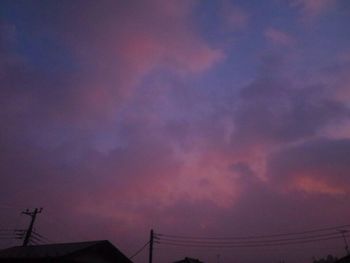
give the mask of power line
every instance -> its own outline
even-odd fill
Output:
[[[30,244],[39,245],[41,244],[35,241],[36,240],[31,239],[30,242]]]
[[[15,238],[11,237],[0,237],[0,240],[12,240]]]
[[[20,229],[17,227],[13,229],[9,228],[1,228],[0,231],[0,239],[5,240],[5,239],[10,240],[10,239],[14,240],[18,239],[23,240],[23,245],[34,244],[52,243],[52,241],[44,236],[36,232],[34,225],[35,219],[37,214],[41,213],[42,209],[43,208],[37,209],[37,208],[32,211],[27,210],[21,213],[20,215],[27,215],[31,217],[30,223],[27,230],[23,229]]]
[[[25,237],[23,241],[23,246],[27,246],[28,242],[29,243],[33,229],[34,224],[37,214],[41,213],[42,212],[42,208],[38,209],[39,208],[35,208],[34,211],[30,212],[28,209],[21,213],[27,215],[31,217],[31,220],[27,230],[26,233]]]
[[[155,241],[156,244],[167,245],[178,246],[187,247],[208,248],[240,248],[259,247],[276,246],[293,245],[309,243],[323,241],[337,239],[341,239],[342,237],[338,235],[338,236],[329,237],[325,238],[312,239],[299,241],[289,242],[264,243],[246,244],[245,243],[227,244],[207,243],[197,244],[181,242],[159,241]]]
[[[147,247],[147,245],[151,242],[149,241],[145,244],[136,252],[130,257],[128,258],[130,259],[134,258],[136,256]]]
[[[36,236],[41,239],[45,241],[50,243],[54,243],[55,242],[51,240],[41,234],[37,233],[38,232],[33,231],[34,236]]]
[[[37,242],[41,242],[44,243],[40,238],[34,235],[31,235],[30,241],[28,242],[32,243],[33,241]]]
[[[6,237],[15,238],[15,234],[8,234],[4,235],[0,235],[0,237]]]
[[[300,241],[304,240],[321,238],[334,237],[341,237],[343,236],[339,233],[334,232],[336,233],[332,233],[320,234],[316,235],[302,236],[289,238],[285,238],[263,239],[253,239],[249,240],[245,239],[241,240],[230,240],[199,240],[179,239],[173,238],[157,237],[156,240],[158,240],[170,242],[174,242],[198,244],[234,244],[265,243],[287,242],[292,241]]]
[[[0,229],[0,237],[3,238],[16,239],[16,238],[18,234],[18,230],[14,229]]]
[[[156,244],[172,246],[192,247],[203,248],[237,248],[260,247],[271,247],[303,244],[338,239],[346,239],[348,231],[343,229],[349,229],[350,225],[343,225],[325,228],[313,229],[296,232],[283,233],[268,235],[233,236],[229,237],[213,237],[183,236],[157,233],[154,238]],[[342,232],[338,230],[342,228]]]
[[[268,235],[257,235],[245,236],[225,237],[214,237],[194,236],[189,236],[173,235],[157,233],[155,236],[160,237],[166,237],[184,239],[201,239],[216,240],[220,240],[241,239],[258,239],[274,237],[289,236],[296,235],[311,234],[309,233],[323,232],[333,230],[348,228],[350,228],[349,224],[345,225],[343,225],[332,227],[323,228],[307,230],[306,231],[294,232],[276,234]]]
[[[26,232],[25,230],[20,229],[16,229],[14,230],[15,234],[15,239],[23,239]]]

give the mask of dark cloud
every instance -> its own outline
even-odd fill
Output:
[[[288,189],[304,191],[310,193],[332,194],[349,195],[349,188],[346,186],[349,184],[350,160],[350,141],[347,139],[329,139],[323,138],[302,143],[295,146],[288,147],[271,155],[268,161],[267,175],[269,179],[283,189]]]
[[[234,116],[235,130],[232,139],[234,143],[239,145],[280,143],[291,142],[298,140],[315,136],[324,128],[331,124],[349,118],[349,109],[346,104],[331,95],[334,87],[321,85],[322,84],[300,86],[290,77],[282,75],[283,69],[285,65],[274,58],[273,60],[265,60],[260,73],[254,81],[241,90],[239,104]]]

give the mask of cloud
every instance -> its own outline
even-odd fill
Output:
[[[296,40],[289,34],[283,31],[271,27],[267,29],[266,29],[264,33],[265,38],[270,42],[275,45],[286,46],[293,46],[296,42]]]
[[[337,121],[345,120],[348,116],[349,110],[347,106],[333,97],[329,97],[331,86],[315,85],[309,85],[302,87],[297,86],[292,79],[284,74],[284,66],[281,60],[267,60],[263,64],[260,75],[253,81],[242,89],[240,93],[240,103],[234,115],[235,130],[232,137],[234,145],[252,145],[259,144],[266,145],[284,142],[291,142],[311,137],[319,134],[320,130]]]
[[[290,0],[290,5],[298,9],[300,13],[302,20],[308,20],[317,18],[317,17],[322,15],[328,11],[333,7],[336,5],[336,1],[330,0],[292,0],[291,2]]]
[[[245,29],[247,25],[248,25],[250,20],[250,16],[247,11],[240,7],[231,3],[231,2],[227,1],[223,1],[221,8],[221,17],[226,28],[232,31]]]
[[[35,23],[43,25],[40,29],[28,28],[28,32],[38,38],[48,35],[48,43],[55,43],[52,48],[61,52],[72,68],[68,73],[63,67],[53,72],[48,72],[53,66],[57,67],[57,60],[49,61],[50,65],[45,65],[46,70],[38,69],[38,59],[34,60],[21,54],[22,58],[27,63],[16,67],[22,67],[22,72],[12,73],[22,76],[26,73],[30,79],[26,86],[36,86],[40,93],[34,95],[40,100],[39,104],[52,99],[48,104],[57,107],[56,114],[61,114],[59,107],[64,104],[65,111],[71,110],[70,114],[63,114],[68,118],[72,118],[76,121],[85,115],[86,123],[94,120],[110,118],[126,100],[130,97],[146,75],[159,68],[167,70],[176,74],[199,74],[210,69],[225,57],[221,50],[213,48],[200,37],[191,21],[190,16],[194,4],[182,4],[176,5],[159,1],[150,1],[146,4],[138,5],[131,3],[120,3],[104,2],[100,4],[100,11],[104,15],[96,17],[97,10],[90,2],[80,5],[79,1],[73,5],[49,3],[44,4],[36,9],[28,8],[27,16],[34,17]],[[58,14],[64,12],[62,16],[48,16],[39,14],[50,12],[50,10]],[[20,76],[17,86],[23,85]],[[52,93],[57,94],[50,98]],[[11,70],[7,68],[0,71]],[[26,25],[17,25],[23,27]]]
[[[350,190],[347,186],[349,184],[348,179],[348,175],[350,168],[349,164],[350,142],[348,139],[330,139],[323,138],[315,140],[309,141],[285,148],[275,153],[269,157],[267,173],[268,177],[279,186],[282,190],[293,191],[300,191],[309,194],[342,195],[348,195]]]
[[[140,83],[154,71],[163,70],[168,74],[189,79],[211,69],[224,58],[223,52],[210,46],[198,33],[190,18],[193,4],[177,4],[161,1],[150,1],[146,3],[102,2],[97,11],[94,4],[85,1],[72,3],[45,3],[33,9],[24,2],[25,15],[31,23],[1,24],[0,53],[2,57],[0,64],[2,111],[0,117],[3,125],[1,131],[1,171],[4,175],[1,180],[1,199],[25,207],[35,204],[46,208],[55,207],[55,218],[61,212],[69,215],[72,228],[88,228],[99,221],[100,227],[91,233],[91,239],[99,236],[106,223],[115,220],[123,229],[112,229],[122,235],[130,227],[148,228],[152,222],[144,217],[168,208],[185,199],[194,202],[211,202],[224,205],[226,197],[233,193],[228,184],[218,181],[214,187],[204,182],[208,174],[200,175],[185,188],[181,187],[186,177],[193,176],[182,165],[183,160],[174,155],[172,139],[161,127],[163,120],[159,118],[160,112],[151,112],[153,103],[165,96],[167,91],[161,87],[142,89]],[[100,151],[96,145],[101,137],[108,146],[108,150]],[[37,61],[46,56],[45,52],[49,54],[61,54],[63,59],[52,56],[42,64]],[[32,46],[42,38],[50,44],[41,49]],[[204,172],[199,165],[193,166],[191,171]],[[89,216],[90,220],[81,223],[81,215]],[[57,235],[54,230],[46,227],[47,234]],[[176,220],[173,212],[166,221]],[[153,92],[159,95],[147,97]],[[222,188],[224,193],[216,195]],[[159,208],[154,209],[155,203]]]
[[[1,25],[0,60],[1,96],[0,162],[1,182],[0,200],[20,206],[17,210],[34,206],[44,206],[44,213],[38,219],[40,230],[55,241],[69,241],[64,235],[71,234],[74,240],[109,238],[130,255],[147,240],[149,228],[155,227],[157,231],[198,235],[240,235],[290,231],[312,227],[316,224],[335,223],[341,218],[347,218],[348,191],[346,175],[349,161],[347,134],[334,135],[327,129],[348,121],[347,86],[342,80],[347,81],[346,63],[325,70],[307,83],[299,68],[306,61],[291,61],[287,55],[265,55],[255,77],[252,72],[257,58],[248,57],[255,62],[230,60],[222,50],[214,47],[199,32],[195,14],[199,1],[103,1],[97,5],[94,1],[44,2],[37,6],[21,2],[20,19]],[[228,5],[222,17],[231,29],[244,29],[250,22],[250,15],[240,7]],[[264,26],[266,37],[275,46],[290,46],[294,39],[285,30]],[[58,232],[55,223],[45,221],[46,213],[69,224]],[[234,72],[235,65],[245,65],[251,63],[239,82],[236,78],[241,72]],[[255,253],[240,252],[240,257],[251,263],[258,257]],[[177,258],[178,253],[160,250],[159,259]],[[236,253],[227,252],[227,260],[236,261]],[[7,222],[13,224],[15,215],[4,214]],[[227,69],[218,72],[214,69],[222,62]],[[323,215],[324,207],[329,207],[330,213]],[[203,255],[210,259],[212,252],[206,251]],[[256,45],[247,33],[249,43]],[[317,140],[321,135],[330,137]]]

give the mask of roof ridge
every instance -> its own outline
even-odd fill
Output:
[[[110,241],[106,240],[96,240],[94,241],[73,242],[69,243],[61,243],[47,244],[31,246],[17,246],[4,249],[0,250],[0,258],[11,258],[16,257],[23,258],[27,257],[29,258],[52,257],[64,257],[79,253],[86,250],[94,247],[98,247],[102,246],[109,247],[116,253],[127,259],[127,257],[114,246]]]

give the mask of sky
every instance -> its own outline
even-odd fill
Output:
[[[29,217],[19,213],[27,208],[44,207],[35,224],[37,232],[54,242],[63,242],[108,239],[129,257],[148,241],[150,228],[157,233],[213,237],[264,235],[302,231],[346,224],[350,223],[350,9],[348,0],[217,0],[165,0],[65,1],[2,0],[0,6],[0,229],[27,228]],[[331,254],[340,257],[345,255],[343,240],[337,239],[331,241],[281,247],[259,248],[209,249],[155,245],[154,262],[172,262],[187,256],[210,262],[311,262],[313,257],[321,258]],[[146,263],[148,255],[146,249],[133,259],[135,263]],[[1,247],[19,244],[17,240],[0,240]]]

